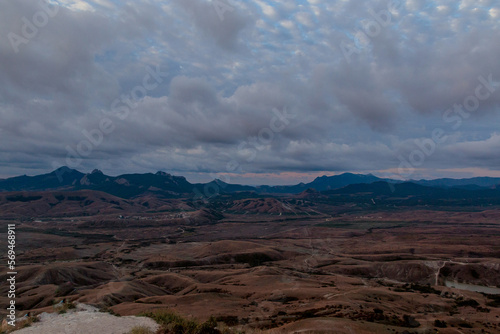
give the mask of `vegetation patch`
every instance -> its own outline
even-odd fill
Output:
[[[17,195],[15,196],[8,196],[5,198],[9,201],[14,202],[27,202],[34,201],[38,200],[42,198],[42,196],[29,196]]]
[[[464,299],[463,297],[459,297],[456,301],[457,308],[458,307],[465,307],[469,306],[472,307],[478,307],[479,305],[479,304],[476,300],[470,299]]]
[[[147,327],[141,326],[135,326],[137,327],[131,328],[133,329],[126,334],[154,334],[156,333]]]
[[[169,334],[173,333],[184,334],[223,334],[217,327],[217,322],[214,317],[210,317],[206,322],[200,323],[194,320],[184,318],[172,312],[163,310],[160,310],[143,314],[142,315],[153,319],[161,326],[156,334]]]

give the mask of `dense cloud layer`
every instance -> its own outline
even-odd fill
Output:
[[[344,171],[372,172],[395,177],[412,178],[448,175],[496,174],[500,160],[500,136],[497,129],[500,100],[500,35],[500,4],[494,0],[374,1],[362,6],[357,1],[232,1],[220,0],[136,1],[132,2],[63,0],[48,2],[21,0],[0,3],[0,176],[45,172],[63,164],[85,171],[96,168],[113,173],[163,170],[188,176],[192,180],[213,178],[217,173],[230,174],[233,182],[261,182],[276,173],[285,173],[279,182],[290,183],[292,178]]]

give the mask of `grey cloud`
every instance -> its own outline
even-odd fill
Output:
[[[211,2],[198,0],[170,2],[141,1],[115,4],[113,8],[95,6],[96,11],[81,11],[64,8],[16,55],[4,33],[0,39],[0,141],[9,144],[0,147],[1,175],[17,170],[7,164],[18,165],[21,172],[32,169],[50,170],[54,160],[64,164],[67,145],[74,147],[86,138],[81,131],[97,129],[101,119],[109,116],[116,128],[82,160],[82,168],[107,167],[122,171],[161,169],[191,172],[224,172],[228,161],[238,159],[244,171],[260,173],[284,171],[357,170],[381,170],[398,167],[398,156],[415,149],[414,138],[427,138],[434,127],[446,128],[450,138],[425,163],[424,168],[444,168],[457,165],[465,167],[479,165],[492,169],[498,166],[496,125],[500,104],[500,88],[481,104],[480,110],[463,122],[458,132],[442,119],[442,113],[475,91],[480,75],[500,81],[499,47],[500,22],[487,9],[496,2],[464,3],[460,9],[454,0],[440,1],[441,11],[433,1],[406,1],[389,26],[383,29],[348,64],[339,48],[341,41],[352,41],[352,33],[361,27],[363,21],[372,19],[368,9],[383,10],[388,2],[381,0],[362,6],[353,1],[320,1],[299,6],[285,2],[272,2],[275,16],[267,16],[257,2],[228,2],[235,10],[225,13],[222,21]],[[157,88],[150,91],[123,120],[109,113],[113,101],[142,83],[147,67],[158,65],[168,73]],[[1,3],[0,32],[20,31],[23,16],[31,17],[38,8],[35,1],[21,0]],[[274,135],[271,143],[259,143],[259,132],[269,127],[274,108],[281,110],[285,108],[297,115],[287,127]],[[248,162],[249,150],[258,150],[255,158]]]
[[[495,170],[499,168],[494,166],[500,166],[500,134],[494,132],[488,139],[476,141],[459,142],[451,145],[445,149],[449,156],[455,156],[455,160],[459,160],[463,167],[467,166],[470,161],[474,161],[474,167],[493,167]]]
[[[252,19],[247,15],[241,14],[237,9],[227,2],[210,2],[198,0],[179,0],[175,2],[184,9],[189,14],[200,33],[214,40],[218,46],[228,50],[235,50],[238,45],[239,34],[245,27],[251,23]]]

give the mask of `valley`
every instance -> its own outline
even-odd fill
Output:
[[[54,305],[62,300],[93,305],[119,315],[137,315],[159,309],[172,311],[185,317],[205,321],[211,316],[232,329],[248,332],[288,333],[296,331],[350,333],[492,333],[500,331],[499,295],[470,291],[460,288],[467,285],[485,287],[487,292],[495,292],[500,285],[500,209],[494,205],[461,207],[450,211],[450,205],[392,205],[393,199],[372,194],[349,194],[349,200],[324,192],[307,191],[296,195],[265,196],[243,193],[222,194],[208,201],[197,202],[190,198],[170,198],[148,195],[125,199],[94,190],[0,193],[3,233],[7,224],[16,223],[18,274],[17,306],[25,313],[54,312]],[[6,249],[6,233],[0,235],[0,248]],[[6,288],[2,286],[0,301],[6,303]]]

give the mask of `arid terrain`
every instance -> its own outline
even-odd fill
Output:
[[[212,316],[229,327],[244,331],[334,333],[500,333],[500,208],[493,205],[488,207],[410,206],[376,206],[357,201],[326,201],[326,195],[311,191],[289,196],[220,196],[215,200],[196,203],[189,199],[168,199],[150,195],[126,199],[91,190],[71,192],[1,193],[0,198],[2,230],[0,248],[7,249],[6,225],[15,223],[17,243],[17,305],[20,315],[27,313],[55,312],[53,306],[62,300],[93,305],[119,315],[136,315],[156,309],[167,309],[185,317],[203,321]],[[0,301],[4,306],[7,302],[7,287],[2,285]]]
[[[0,321],[0,334],[372,334],[500,334],[500,0],[0,0]]]

